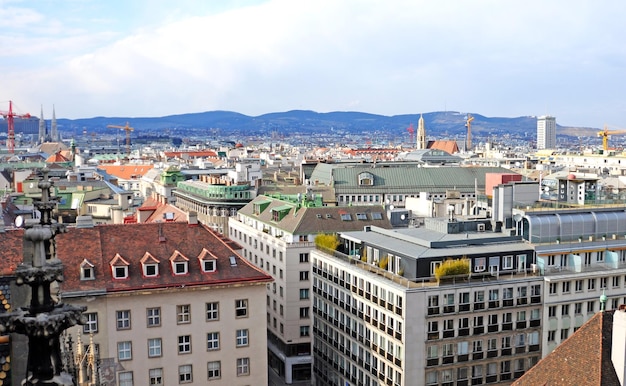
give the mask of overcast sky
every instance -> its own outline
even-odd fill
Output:
[[[150,0],[0,0],[0,110],[6,110],[11,99],[19,112],[39,115],[43,104],[45,118],[50,118],[54,104],[57,118],[85,118],[99,116],[159,117],[172,114],[224,110],[253,115],[299,109],[319,111],[359,111],[385,115],[407,114],[447,110],[501,117],[553,114],[561,125],[600,127],[606,124],[626,128],[626,2],[622,0],[593,1],[563,0],[484,1],[478,0],[270,0],[266,1]]]

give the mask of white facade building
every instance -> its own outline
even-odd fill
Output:
[[[537,118],[537,150],[546,149],[551,149],[556,148],[556,118],[554,117],[545,115]]]

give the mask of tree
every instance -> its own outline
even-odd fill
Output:
[[[335,234],[318,234],[315,238],[314,242],[317,247],[321,249],[326,250],[335,251],[340,244],[339,237]]]
[[[442,278],[447,276],[462,275],[466,275],[470,273],[470,260],[465,257],[460,259],[447,259],[434,270],[435,277],[438,281]]]

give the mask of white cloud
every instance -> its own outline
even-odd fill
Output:
[[[254,115],[297,108],[321,111],[357,110],[388,115],[450,109],[497,116],[535,115],[548,111],[566,124],[600,124],[601,113],[617,124],[625,109],[622,71],[626,56],[621,39],[625,35],[620,18],[626,6],[618,1],[607,1],[602,7],[583,1],[448,1],[444,2],[399,0],[390,2],[373,0],[305,1],[274,0],[238,8],[230,5],[220,10],[202,9],[194,16],[188,9],[166,1],[153,8],[149,3],[132,3],[133,14],[124,9],[83,16],[89,23],[67,25],[60,10],[50,17],[35,10],[8,8],[1,12],[17,16],[11,23],[21,32],[11,34],[9,24],[0,25],[0,36],[11,36],[11,46],[1,51],[0,78],[6,98],[31,106],[56,104],[58,116],[79,117],[102,115],[159,116],[168,114],[223,109]],[[88,2],[79,4],[86,9],[103,4]],[[32,36],[23,31],[35,25],[37,32]]]

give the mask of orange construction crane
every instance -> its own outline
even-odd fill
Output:
[[[475,119],[472,115],[468,113],[466,117],[466,121],[465,125],[467,128],[466,148],[466,152],[467,151],[471,150],[472,146],[471,131],[471,122]]]
[[[415,130],[412,124],[412,122],[409,127],[406,129],[409,134],[410,138],[410,144],[413,146],[415,146]]]
[[[607,151],[609,149],[608,144],[608,139],[610,135],[615,135],[626,134],[626,130],[609,130],[609,126],[608,125],[604,125],[604,129],[603,130],[598,132],[597,135],[598,137],[602,137],[602,142],[603,150]]]
[[[126,152],[127,156],[130,156],[131,150],[131,140],[130,133],[135,130],[134,129],[133,127],[129,127],[129,123],[127,122],[125,126],[113,125],[107,125],[108,128],[117,128],[125,131],[126,133]]]
[[[0,111],[0,115],[7,120],[8,130],[7,142],[7,146],[9,153],[14,154],[15,144],[14,118],[28,119],[32,116],[28,113],[22,114],[17,114],[13,112],[13,105],[12,101],[9,101],[9,111]]]

